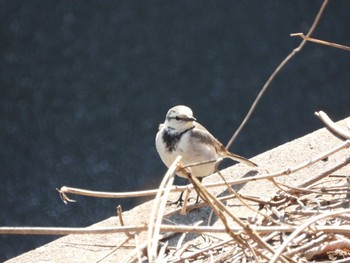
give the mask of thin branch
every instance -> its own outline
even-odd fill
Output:
[[[227,144],[226,147],[228,149],[230,148],[233,142],[246,124],[250,118],[260,100],[270,86],[272,82],[279,73],[284,66],[299,52],[301,51],[304,46],[307,42],[307,40],[303,39],[299,46],[292,51],[280,64],[275,70],[264,85],[263,87],[254,101],[246,116]],[[329,1],[330,0],[324,0],[322,5],[312,25],[307,34],[308,37],[311,36],[319,22],[322,15]]]
[[[153,196],[157,194],[158,190],[159,189],[147,190],[140,191],[126,192],[120,192],[116,193],[99,191],[95,191],[76,188],[64,186],[59,189],[57,189],[64,203],[67,204],[67,200],[69,202],[75,202],[75,200],[69,199],[66,194],[71,194],[87,196],[93,197],[110,198],[123,198],[138,197]]]
[[[251,177],[242,178],[229,181],[227,183],[231,185],[246,183],[252,181],[267,179],[290,174],[299,170],[307,167],[312,164],[329,156],[330,155],[335,153],[350,146],[350,141],[348,140],[341,144],[319,155],[308,161],[302,163],[293,167],[276,173]],[[119,193],[102,192],[85,190],[81,189],[68,187],[64,186],[59,191],[61,196],[65,196],[64,197],[69,200],[66,193],[74,194],[78,194],[88,196],[92,196],[108,198],[136,197],[143,196],[155,195],[159,190],[151,190],[131,192]],[[182,191],[186,189],[194,189],[192,184],[184,186],[173,186],[171,191]],[[204,184],[202,185],[207,188],[212,187],[222,186],[226,185],[226,182],[217,182],[218,183]]]
[[[324,254],[328,252],[337,250],[338,249],[349,251],[350,249],[350,240],[335,240],[320,246],[315,246],[311,249],[305,252],[305,255],[306,259],[310,260],[317,255]]]
[[[0,234],[13,235],[54,235],[56,236],[73,235],[107,234],[133,232],[138,233],[147,231],[148,227],[147,225],[132,225],[128,226],[106,227],[83,228],[75,227],[0,227]],[[199,234],[208,233],[226,233],[226,227],[203,226],[171,225],[161,224],[160,229],[161,232],[178,233],[201,233]],[[296,230],[298,226],[279,225],[281,226],[255,226],[253,225],[249,227],[254,231],[264,234],[275,232],[281,232],[290,233]],[[315,226],[315,230],[327,233],[350,234],[350,225],[336,226],[325,225],[325,226],[319,225],[321,226]],[[245,227],[237,226],[229,226],[230,230],[237,233],[243,231]],[[346,209],[341,211],[337,213],[349,212]],[[303,229],[302,232],[309,232],[309,229]],[[322,215],[327,215],[327,213],[322,213]]]
[[[350,51],[350,47],[343,45],[326,41],[313,38],[306,36],[302,33],[294,33],[289,35],[293,37],[298,36],[302,38],[307,41],[312,42],[323,45],[330,46],[335,48],[342,49],[348,51]]]
[[[198,250],[198,251],[193,252],[185,257],[182,257],[180,261],[181,262],[185,262],[186,259],[189,259],[194,258],[201,254],[210,250],[212,250],[218,247],[220,247],[229,243],[233,241],[230,237],[230,239],[222,241],[218,243],[203,249]]]
[[[273,250],[272,247],[268,244],[260,237],[258,233],[251,229],[249,225],[245,223],[236,216],[220,201],[213,195],[209,193],[207,189],[201,185],[197,178],[194,177],[189,174],[189,178],[198,193],[202,198],[202,199],[206,201],[220,219],[224,225],[226,229],[227,234],[228,234],[236,241],[244,247],[248,247],[250,248],[248,240],[243,239],[241,236],[233,232],[228,224],[227,217],[223,214],[225,213],[232,219],[237,223],[244,229],[244,233],[263,248],[271,252],[272,254]],[[256,250],[250,250],[254,255],[257,254],[264,258],[267,258],[267,255],[263,253],[259,250],[255,251]],[[286,262],[283,257],[280,258]]]
[[[311,218],[304,223],[297,227],[297,228],[283,243],[277,250],[273,256],[273,257],[269,263],[273,263],[277,261],[280,257],[282,253],[286,248],[289,243],[296,237],[312,224],[321,219],[327,218],[328,217],[332,217],[336,216],[340,214],[345,214],[350,213],[350,209],[343,209],[345,210],[336,211],[318,215],[314,217]]]
[[[117,208],[117,215],[119,220],[119,224],[122,226],[125,226],[123,218],[122,210],[120,205],[118,205]],[[128,232],[125,232],[125,233],[128,238],[132,238],[134,233],[132,234]]]
[[[278,182],[278,188],[284,191],[289,194],[302,193],[311,193],[326,194],[333,190],[347,190],[347,187],[340,189],[339,188],[335,189],[329,187],[326,189],[314,190],[316,189],[305,188],[310,186],[328,176],[334,172],[346,166],[350,163],[350,157],[348,158],[347,158],[342,162],[324,171],[323,171],[314,177],[312,178],[307,180],[296,187]],[[289,189],[283,189],[279,187],[282,186]],[[276,181],[273,181],[273,183],[277,183]]]
[[[291,168],[274,173],[270,174],[265,174],[252,177],[246,177],[232,180],[228,180],[227,184],[231,185],[235,185],[249,182],[254,181],[268,179],[281,176],[287,175],[296,172],[309,166],[343,149],[350,147],[350,140],[348,140],[323,153],[322,153],[308,161],[306,161]],[[159,189],[129,192],[119,193],[104,192],[96,191],[84,190],[82,189],[63,186],[58,190],[61,196],[65,196],[68,194],[72,194],[88,196],[107,198],[119,198],[136,197],[156,195]],[[183,191],[187,189],[193,189],[193,185],[191,184],[184,186],[173,186],[170,190],[176,192]],[[217,182],[215,183],[203,184],[204,187],[208,188],[212,187],[225,186],[226,182]]]
[[[296,254],[301,252],[306,253],[304,252],[312,247],[317,247],[324,242],[330,239],[328,235],[322,235],[316,239],[313,239],[309,242],[298,247],[287,252],[288,255],[291,256],[292,256]]]
[[[153,208],[150,216],[148,228],[148,243],[147,248],[148,258],[149,262],[155,262],[157,255],[158,241],[159,239],[160,227],[164,212],[165,207],[167,203],[167,199],[170,192],[171,187],[175,178],[175,172],[182,157],[183,156],[178,156],[169,168],[163,179],[161,183],[157,194],[153,204]]]
[[[342,162],[327,170],[322,172],[313,178],[299,185],[298,187],[303,188],[307,187],[324,178],[334,172],[349,164],[350,162],[350,157],[348,158],[347,158]]]
[[[320,112],[315,112],[315,115],[320,118],[320,119],[327,127],[329,129],[341,137],[345,138],[346,139],[350,139],[350,133],[342,129],[330,119],[328,115],[324,112],[322,111],[318,111]]]
[[[123,242],[119,243],[116,247],[115,245],[113,246],[114,248],[96,262],[97,263],[98,263],[102,262],[116,251],[130,240],[130,238],[126,238]]]
[[[148,244],[148,241],[146,241],[141,244],[138,244],[138,246],[122,260],[119,262],[124,263],[136,262],[135,261],[138,256],[139,256],[140,252],[146,249]],[[166,233],[164,234],[159,236],[158,239],[160,241],[170,237],[174,233]]]

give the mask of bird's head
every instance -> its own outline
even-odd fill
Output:
[[[174,107],[169,110],[166,116],[165,123],[164,122],[165,127],[171,131],[178,132],[182,132],[188,129],[193,128],[195,124],[196,118],[193,117],[193,113],[191,109],[189,107],[181,105],[179,105]]]

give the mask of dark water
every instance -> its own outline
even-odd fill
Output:
[[[269,75],[280,62],[301,41],[288,35],[294,32],[307,32],[322,1],[201,1],[0,1],[0,179],[1,226],[86,226],[115,214],[115,206],[120,203],[126,211],[143,200],[99,200],[77,196],[78,203],[65,206],[54,189],[63,185],[105,191],[131,191],[157,187],[165,170],[154,148],[154,135],[168,108],[177,104],[185,104],[192,107],[198,119],[225,144],[248,110],[250,105]],[[253,117],[231,150],[249,157],[298,137],[323,126],[312,114],[317,110],[324,109],[336,120],[349,116],[350,52],[309,44],[280,74],[262,101]],[[350,46],[349,18],[349,1],[332,0],[314,36]],[[44,244],[54,237],[1,235],[0,240],[0,261]]]

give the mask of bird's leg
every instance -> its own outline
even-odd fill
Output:
[[[176,172],[179,173],[187,175],[192,171],[190,169],[185,167],[180,163],[177,164]],[[176,201],[172,202],[169,201],[167,204],[169,205],[176,204],[178,206],[182,206],[184,201],[183,198],[184,191],[182,191],[179,197]],[[187,183],[189,183],[189,181],[187,178]]]
[[[168,201],[167,204],[170,205],[174,205],[174,204],[178,207],[182,207],[182,206],[184,202],[183,196],[184,192],[185,191],[182,191],[178,199],[177,200],[172,202],[173,201]],[[177,172],[183,170],[181,171],[186,171],[181,164],[178,164],[177,171]],[[189,182],[189,180],[182,177],[178,177],[178,179],[186,180],[186,182],[184,183],[188,184]],[[181,184],[183,183],[181,182],[180,182]]]
[[[216,161],[214,168],[214,172],[218,173],[219,171],[219,166],[223,160],[223,158],[219,157]]]
[[[178,207],[183,205],[184,201],[183,197],[184,191],[182,191],[178,199],[175,201],[174,202],[168,201],[167,204],[170,205],[176,204]],[[178,164],[177,171],[177,172],[181,172],[183,174],[187,174],[188,178],[191,171],[191,170],[185,167],[184,168],[182,164]],[[197,193],[196,201],[195,204],[199,203],[199,194]],[[199,182],[202,182],[203,178],[202,177],[198,177]],[[191,180],[187,179],[187,182],[190,183],[190,181]],[[188,200],[189,201],[191,198],[188,199]]]
[[[174,205],[174,204],[178,207],[182,207],[184,201],[183,198],[184,191],[182,191],[178,199],[177,200],[172,202],[170,201],[167,202],[168,205]]]

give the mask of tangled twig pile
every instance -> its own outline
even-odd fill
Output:
[[[230,239],[222,239],[208,235],[208,229],[201,229],[197,227],[187,231],[188,233],[199,232],[205,237],[205,246],[197,247],[187,244],[182,247],[182,237],[176,247],[170,247],[166,242],[161,248],[159,254],[159,232],[163,226],[160,223],[163,216],[162,212],[154,214],[156,224],[150,224],[149,233],[155,233],[149,236],[148,251],[148,257],[149,261],[179,262],[211,258],[213,262],[307,262],[311,260],[339,260],[350,257],[350,223],[349,192],[350,177],[335,174],[338,170],[350,163],[349,157],[334,166],[315,175],[307,175],[310,179],[295,187],[278,182],[275,178],[281,175],[293,176],[293,173],[315,163],[326,159],[333,154],[350,146],[350,135],[336,126],[324,112],[316,113],[337,136],[345,136],[345,142],[307,162],[282,172],[268,175],[256,176],[254,180],[265,179],[269,180],[280,190],[268,201],[238,194],[231,188],[232,182],[227,183],[231,198],[236,198],[242,205],[255,212],[255,217],[239,218],[232,213],[230,209],[195,178],[189,177],[196,190],[205,202],[215,213],[224,226],[223,230],[229,235]],[[159,204],[163,198],[161,193],[156,200]],[[252,203],[258,204],[258,209],[253,208]],[[157,211],[160,207],[155,205],[153,211]],[[158,228],[158,232],[151,230]]]

